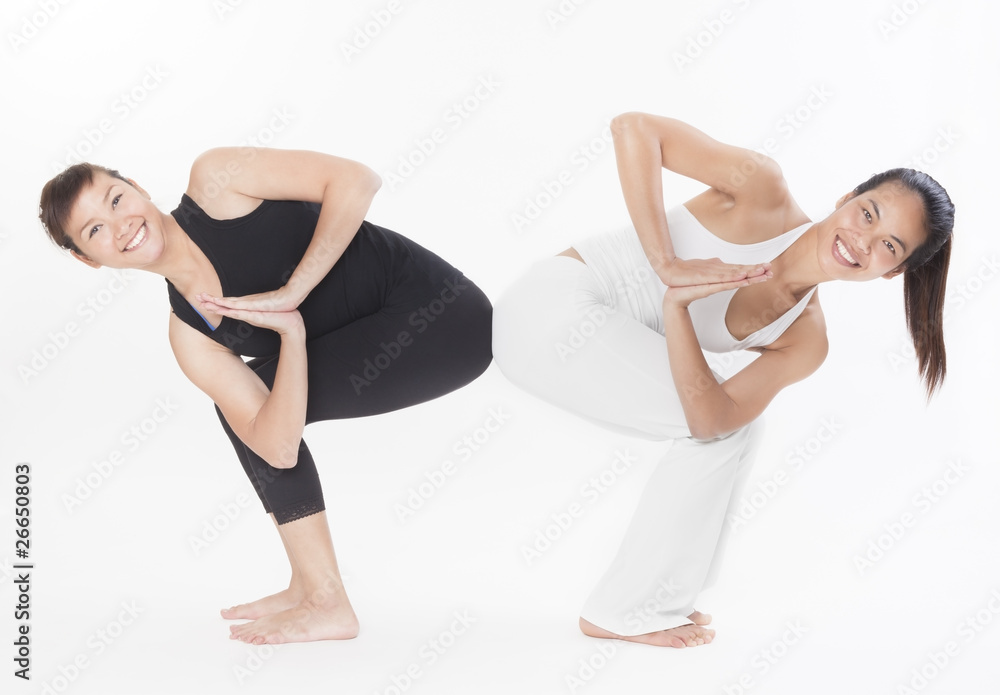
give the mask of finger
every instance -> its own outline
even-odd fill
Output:
[[[228,297],[218,297],[205,293],[200,293],[196,296],[201,302],[205,303],[207,302],[217,306],[235,307],[239,302],[240,298]]]
[[[752,265],[736,265],[730,266],[731,275],[725,280],[733,280],[745,277],[754,277],[767,274],[770,270],[771,264],[768,262]]]

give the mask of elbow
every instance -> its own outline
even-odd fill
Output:
[[[688,427],[691,437],[696,440],[703,441],[711,441],[725,438],[737,430],[739,426],[734,427],[732,422],[728,422],[717,413],[708,413],[703,415],[695,417],[689,420]]]
[[[631,136],[640,131],[646,122],[646,114],[639,112],[626,112],[614,117],[609,124],[613,139],[618,140]]]
[[[295,446],[289,445],[285,445],[268,452],[262,456],[267,464],[276,469],[289,469],[293,468],[297,465],[299,452],[299,447],[297,442]]]
[[[691,438],[700,441],[709,441],[717,439],[721,437],[721,433],[718,428],[714,424],[704,420],[699,421],[698,420],[687,423]]]
[[[380,189],[382,185],[382,179],[380,175],[372,169],[363,164],[359,164],[360,170],[359,175],[357,180],[359,188],[366,194],[373,197]]]
[[[372,195],[373,195],[379,191],[383,182],[381,176],[373,170],[368,169],[367,182]]]

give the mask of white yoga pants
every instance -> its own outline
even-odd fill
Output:
[[[638,635],[688,624],[698,592],[714,583],[727,532],[724,521],[735,509],[748,476],[760,428],[755,422],[724,438],[706,441],[691,438],[670,371],[665,338],[655,327],[663,322],[656,292],[646,292],[625,280],[611,292],[584,263],[564,255],[538,261],[506,291],[494,308],[493,350],[495,360],[506,377],[529,393],[613,431],[664,443],[664,454],[648,482],[617,555],[589,597],[580,615],[595,625],[622,636]],[[647,272],[638,276],[648,287],[660,283]]]

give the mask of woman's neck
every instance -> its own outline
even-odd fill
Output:
[[[801,297],[818,284],[832,279],[823,271],[818,262],[816,248],[818,242],[819,224],[815,223],[770,263],[773,278],[769,283],[776,282],[782,288],[797,298]]]
[[[203,255],[198,252],[198,248],[172,215],[161,213],[161,224],[164,245],[163,252],[157,262],[147,269],[166,278],[181,292],[201,276]]]

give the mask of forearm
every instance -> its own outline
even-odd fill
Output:
[[[618,174],[628,212],[650,264],[658,272],[672,262],[675,256],[669,232],[663,201],[662,176],[663,161],[660,140],[656,131],[649,126],[650,115],[629,113],[616,117],[612,122],[612,129]]]
[[[305,332],[304,327],[282,334],[275,378],[270,392],[250,424],[248,446],[275,468],[291,468],[297,463],[298,451],[305,423],[308,391],[308,381]]]
[[[348,184],[328,185],[325,191],[315,232],[306,252],[287,282],[286,287],[296,301],[297,306],[326,275],[339,259],[356,234],[368,211],[374,196],[381,184],[381,178],[371,170],[366,170],[365,174],[358,176]]]
[[[664,306],[664,324],[671,372],[692,436],[697,439],[710,439],[729,434],[723,424],[731,421],[736,405],[716,380],[707,363],[699,343],[687,308],[669,304]]]

